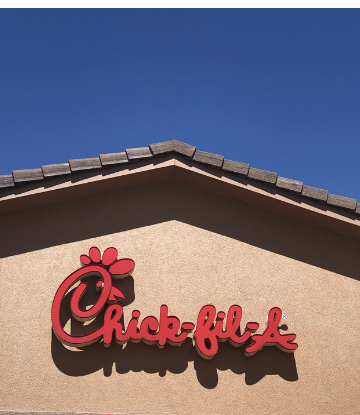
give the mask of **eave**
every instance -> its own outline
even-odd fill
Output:
[[[135,159],[131,162],[105,165],[100,168],[92,168],[69,174],[59,175],[43,180],[27,182],[26,186],[15,186],[2,189],[0,201],[0,214],[73,199],[89,195],[112,191],[128,187],[166,180],[175,180],[192,186],[196,186],[221,196],[237,200],[243,203],[325,229],[360,240],[360,216],[356,213],[356,209],[350,210],[331,205],[325,202],[305,197],[299,192],[290,191],[270,183],[254,179],[250,176],[228,171],[218,166],[204,163],[198,159],[172,151],[161,154],[157,157],[151,156]]]

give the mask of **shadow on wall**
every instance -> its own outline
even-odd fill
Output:
[[[99,194],[7,214],[2,216],[0,224],[1,243],[0,248],[0,258],[73,242],[129,230],[174,220],[226,236],[275,253],[358,280],[360,279],[360,241],[289,219],[283,216],[270,213],[233,200],[218,196],[209,192],[174,181],[163,181],[106,193]]]
[[[296,381],[298,378],[294,354],[290,353],[285,353],[274,347],[266,347],[251,357],[244,357],[244,347],[234,347],[227,343],[219,343],[219,351],[212,360],[206,360],[199,356],[190,337],[179,347],[166,344],[162,350],[155,345],[147,345],[143,343],[128,343],[125,347],[113,342],[109,349],[98,343],[78,349],[64,347],[52,332],[52,341],[51,350],[54,363],[60,371],[69,376],[84,376],[102,369],[105,376],[111,376],[115,365],[115,371],[120,374],[143,371],[150,374],[157,373],[161,376],[165,376],[167,372],[178,374],[183,373],[188,367],[189,362],[194,362],[194,367],[198,381],[204,387],[210,389],[215,388],[218,383],[218,370],[230,370],[236,374],[245,374],[245,382],[249,385],[255,384],[267,375],[278,375],[288,381]],[[73,292],[71,290],[63,300],[60,316],[63,327],[70,319],[71,323],[71,335],[81,335],[88,333],[102,325],[103,319],[103,313],[99,314],[97,318],[89,324],[83,324],[72,318],[70,310],[70,300]],[[125,312],[129,312],[126,308],[135,298],[133,277],[130,277],[112,282],[125,294]],[[97,296],[95,288],[97,277],[90,277],[85,280],[89,284],[85,294],[80,301],[80,307],[84,309],[95,301]]]

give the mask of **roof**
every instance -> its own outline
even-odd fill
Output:
[[[96,169],[104,169],[111,166],[134,162],[144,159],[149,159],[175,153],[196,163],[204,164],[223,171],[232,173],[242,178],[246,177],[254,181],[261,182],[268,186],[275,187],[300,196],[309,199],[353,213],[360,214],[360,205],[355,199],[331,194],[326,190],[304,185],[303,182],[282,177],[276,173],[251,167],[245,163],[225,159],[223,156],[202,151],[191,145],[174,140],[151,144],[147,147],[127,149],[123,152],[118,153],[100,154],[99,157],[69,160],[68,163],[44,165],[40,168],[19,170],[14,170],[10,175],[0,175],[0,200],[3,195],[3,189],[12,188],[16,192],[16,187],[25,185],[31,182],[39,182],[40,187],[42,181],[61,176],[72,175],[84,171]]]

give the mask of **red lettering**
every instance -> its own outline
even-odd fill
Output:
[[[201,310],[198,317],[195,334],[194,332],[196,349],[201,356],[206,359],[210,359],[214,357],[218,350],[218,342],[229,341],[232,345],[237,347],[244,344],[250,337],[253,330],[259,328],[252,325],[252,331],[248,326],[242,336],[240,333],[240,324],[242,316],[242,310],[240,306],[236,305],[231,306],[227,314],[226,327],[224,331],[223,326],[223,322],[226,315],[224,312],[218,312],[216,318],[216,322],[214,323],[216,312],[215,306],[210,305],[206,305]],[[254,325],[258,323],[250,323]]]
[[[129,323],[128,327],[126,331],[126,334],[131,341],[135,343],[137,343],[141,341],[141,337],[140,328],[138,328],[138,320],[140,316],[140,311],[136,310],[132,312],[132,316],[133,316]]]
[[[160,309],[160,323],[158,341],[158,345],[161,349],[165,344],[167,342],[172,345],[177,346],[181,345],[185,340],[188,335],[187,331],[182,331],[179,335],[178,333],[180,326],[180,320],[176,317],[172,316],[168,316],[168,309],[167,305],[162,305]]]
[[[215,318],[216,312],[216,308],[211,305],[206,305],[200,310],[197,321],[195,333],[194,334],[196,350],[202,357],[206,359],[210,359],[215,356],[218,350],[218,343],[214,329],[215,328],[213,324]]]
[[[123,308],[118,302],[124,298],[122,291],[112,284],[112,278],[122,278],[131,273],[136,263],[130,259],[123,259],[117,260],[117,250],[109,247],[102,256],[98,248],[92,247],[89,252],[89,256],[81,255],[80,260],[85,266],[71,274],[60,286],[55,295],[52,307],[51,315],[54,332],[59,340],[66,345],[80,347],[102,340],[107,348],[111,343],[114,336],[118,344],[125,344],[129,341],[136,343],[142,341],[147,344],[157,344],[160,349],[167,343],[178,346],[182,344],[195,327],[194,323],[188,322],[181,323],[177,317],[168,315],[168,307],[161,304],[159,321],[155,316],[146,316],[139,326],[140,311],[134,310],[126,329],[123,324]],[[275,307],[270,310],[268,316],[268,326],[262,334],[254,334],[259,328],[259,324],[255,322],[248,322],[242,335],[240,328],[242,317],[242,308],[238,305],[232,305],[229,309],[227,315],[222,311],[216,312],[216,308],[212,305],[206,305],[200,310],[194,335],[196,350],[204,359],[212,359],[218,351],[218,343],[228,341],[235,347],[242,345],[251,337],[252,343],[245,348],[245,355],[250,356],[261,350],[263,346],[276,346],[286,352],[293,352],[299,346],[294,342],[296,334],[281,334],[278,329],[282,316],[282,312],[280,308]],[[70,306],[73,317],[80,321],[89,321],[97,316],[106,305],[103,326],[86,335],[80,336],[73,336],[65,332],[60,321],[60,311],[62,300],[72,287],[79,282],[73,293],[70,302]],[[96,303],[87,310],[82,310],[79,306],[79,301],[86,291],[87,285],[82,279],[91,275],[96,275],[101,278],[96,284],[97,291],[101,291]]]
[[[282,316],[282,309],[275,307],[269,311],[268,318],[268,326],[265,330],[262,335],[253,335],[252,337],[253,343],[245,348],[245,355],[250,356],[261,350],[263,346],[276,346],[283,351],[288,352],[292,352],[297,349],[298,345],[291,342],[296,339],[296,334],[280,334],[279,329],[279,324],[281,320]]]
[[[142,321],[140,329],[141,338],[144,343],[151,345],[151,344],[155,344],[158,342],[159,336],[159,324],[158,320],[154,317],[152,316],[148,316]]]
[[[120,320],[123,314],[123,307],[118,304],[112,304],[106,309],[104,317],[103,334],[103,338],[104,346],[107,347],[111,344],[113,337],[113,333],[115,330],[115,336],[117,340],[119,336],[123,331],[123,326]]]
[[[51,311],[52,323],[55,334],[62,343],[71,346],[80,347],[85,346],[101,340],[103,332],[102,327],[84,336],[72,336],[66,333],[61,326],[60,317],[60,307],[63,298],[69,289],[80,280],[90,275],[98,275],[102,278],[103,284],[102,292],[94,305],[89,310],[81,310],[78,305],[78,301],[84,293],[86,288],[86,284],[82,283],[76,288],[71,300],[71,310],[73,317],[80,321],[86,321],[95,318],[105,305],[110,293],[112,284],[110,275],[106,269],[98,265],[90,265],[76,271],[69,276],[65,280],[60,286],[55,295]]]

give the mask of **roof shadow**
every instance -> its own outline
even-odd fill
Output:
[[[360,241],[290,219],[284,216],[272,213],[175,181],[164,181],[98,194],[15,212],[4,214],[0,225],[1,242],[0,247],[0,258],[7,257],[59,245],[175,220],[238,240],[269,251],[358,280],[360,279]]]

